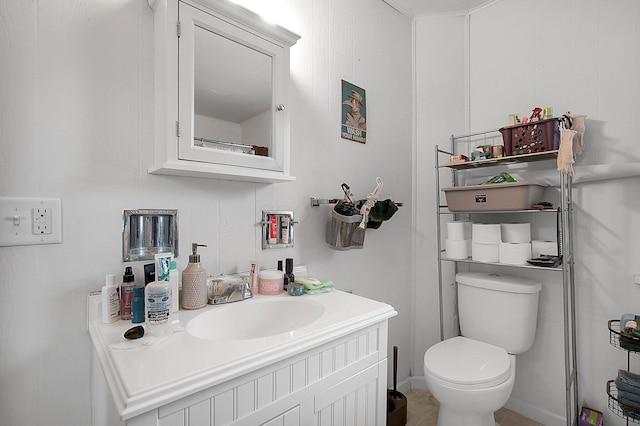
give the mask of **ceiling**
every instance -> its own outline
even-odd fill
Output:
[[[461,12],[467,12],[487,3],[495,0],[383,0],[388,4],[402,12],[410,16],[414,16]]]

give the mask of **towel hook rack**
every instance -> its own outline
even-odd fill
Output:
[[[310,206],[313,207],[319,207],[320,205],[327,204],[336,204],[342,200],[338,198],[326,198],[310,197]],[[395,206],[402,207],[404,203],[398,202],[394,202]]]

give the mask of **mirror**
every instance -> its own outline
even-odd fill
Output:
[[[272,72],[272,58],[264,53],[196,25],[194,35],[194,145],[203,147],[241,153],[267,156],[270,149],[273,119],[271,110],[273,81]]]

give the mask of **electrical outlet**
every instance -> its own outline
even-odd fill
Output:
[[[34,235],[50,234],[52,233],[51,218],[51,208],[43,207],[32,208],[32,215],[33,231],[32,231]]]
[[[634,275],[633,278],[633,282],[636,284],[640,284],[640,275]]]
[[[62,243],[62,220],[61,199],[53,198],[0,198],[0,246],[9,246],[51,244]]]

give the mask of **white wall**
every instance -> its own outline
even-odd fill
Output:
[[[640,12],[640,3],[630,0],[603,1],[593,0],[540,1],[534,4],[520,0],[495,2],[466,16],[453,17],[437,16],[416,19],[417,150],[426,153],[418,156],[416,209],[429,212],[434,210],[434,188],[428,178],[429,167],[433,167],[433,145],[448,145],[448,135],[495,128],[505,125],[508,112],[519,112],[526,116],[534,106],[553,106],[556,115],[569,111],[588,115],[584,154],[578,158],[575,169],[578,176],[587,165],[639,162],[640,154],[635,127],[636,113],[640,108],[640,33],[636,30]],[[638,177],[577,184],[574,191],[578,353],[580,404],[604,411],[607,425],[622,425],[626,423],[607,409],[606,381],[615,377],[618,369],[626,366],[626,353],[610,346],[607,320],[628,312],[638,312],[640,289],[631,279],[639,271],[640,244],[638,227],[631,225],[637,221],[640,204],[637,195]],[[561,281],[546,273],[536,275],[544,281],[536,342],[530,352],[518,357],[516,384],[510,405],[545,424],[561,424],[564,416],[564,386],[562,350]],[[413,369],[421,371],[422,353],[439,339],[430,326],[416,331]],[[426,271],[435,269],[434,247],[417,245],[417,269]],[[416,227],[424,241],[434,241],[435,231],[432,216],[416,215]],[[437,283],[425,280],[425,291],[418,280],[416,305],[430,304],[437,295]],[[469,39],[462,48],[459,39],[462,34]],[[444,118],[438,114],[440,108],[447,112]],[[632,364],[638,364],[632,355]]]
[[[435,215],[436,207],[434,160],[434,146],[438,144],[448,147],[450,134],[464,134],[465,98],[465,81],[466,59],[464,54],[466,41],[465,18],[457,16],[423,18],[415,22],[416,116],[416,196],[415,200],[416,208],[415,226],[416,232],[416,281],[415,292],[416,316],[412,372],[414,376],[423,377],[423,357],[426,349],[440,340],[439,296],[438,291],[436,229]],[[448,314],[445,318],[446,337],[451,336],[450,326],[453,306],[445,301],[452,300],[452,286],[446,285],[444,289],[444,305]]]
[[[252,258],[271,268],[279,258],[293,257],[296,263],[307,264],[314,275],[335,280],[337,287],[392,304],[400,314],[390,322],[389,348],[400,346],[400,379],[409,376],[411,264],[411,21],[381,1],[357,0],[282,1],[290,20],[286,26],[302,36],[292,50],[291,144],[292,172],[297,182],[271,185],[148,175],[153,136],[153,41],[152,12],[145,0],[59,0],[36,2],[0,2],[0,196],[58,197],[63,200],[63,245],[0,248],[0,410],[3,424],[91,425],[92,413],[90,389],[91,345],[85,327],[86,294],[101,287],[106,273],[121,274],[125,266],[121,261],[121,211],[126,208],[179,208],[180,240],[179,270],[185,267],[191,241],[209,245],[200,251],[204,265],[211,274],[247,270]],[[405,203],[398,213],[378,230],[368,231],[364,250],[336,253],[324,244],[324,231],[331,206],[309,207],[309,196],[340,197],[340,183],[347,182],[359,198],[374,189],[376,175],[385,180],[383,195]],[[366,146],[340,139],[341,78],[367,90],[368,138]],[[293,209],[297,219],[295,249],[261,251],[257,224],[263,209]],[[133,267],[138,279],[142,276],[141,262]]]
[[[271,133],[271,120],[272,114],[267,110],[247,120],[242,123],[242,137],[243,143],[250,145],[266,146],[271,149],[268,145],[269,139],[264,134],[264,130],[260,129],[269,129],[269,133]]]
[[[227,142],[238,143],[243,143],[242,132],[242,125],[237,123],[206,116],[198,114],[194,114],[194,129],[195,137]],[[250,143],[244,143],[248,145]]]

